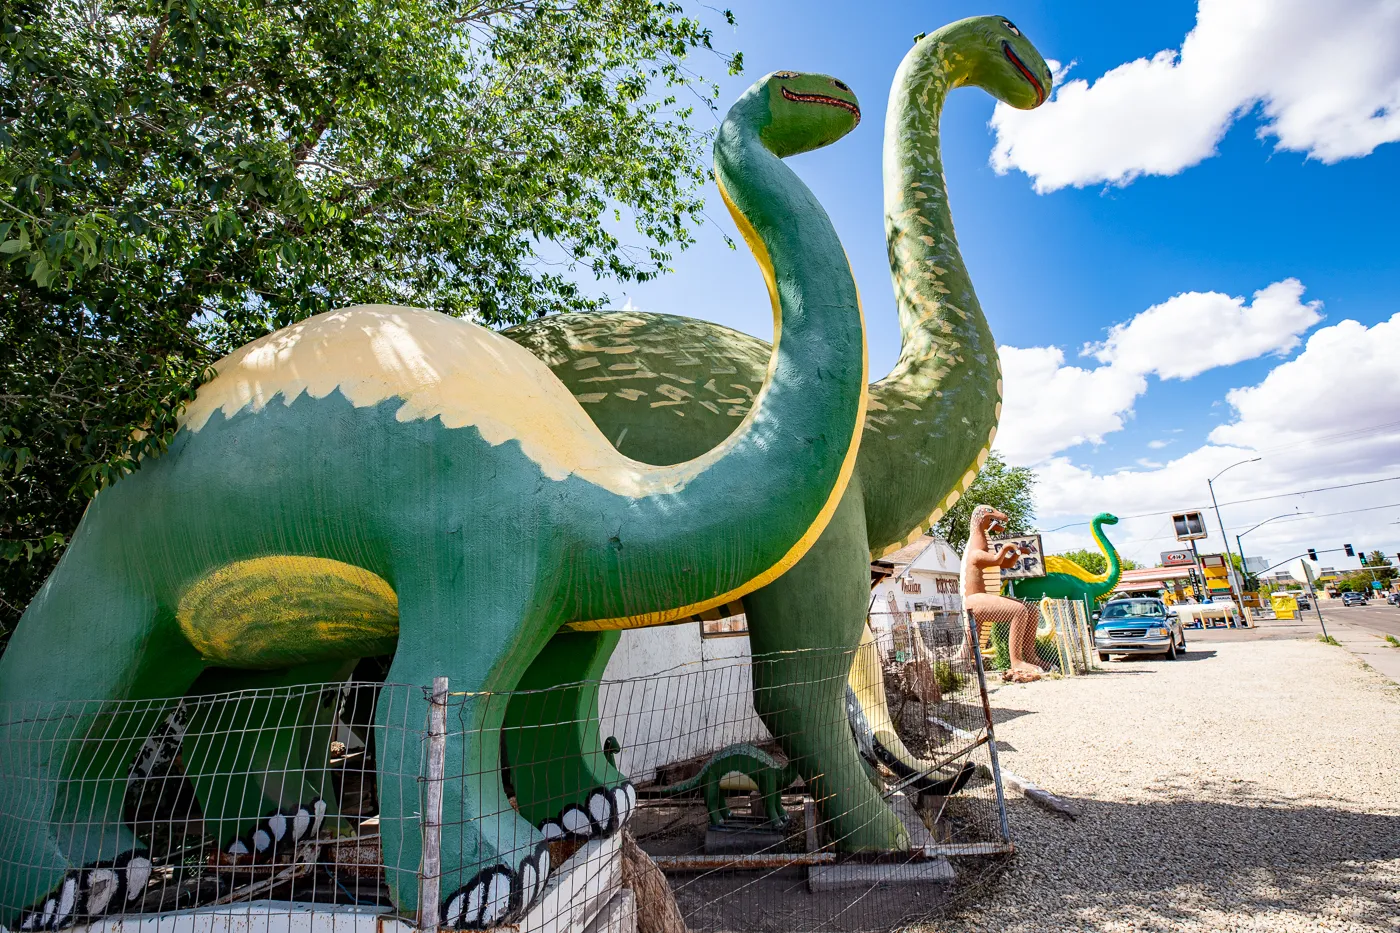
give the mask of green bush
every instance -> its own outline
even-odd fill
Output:
[[[1010,623],[1004,622],[992,624],[991,635],[991,643],[993,650],[992,668],[998,671],[1004,671],[1009,670],[1011,666],[1009,646],[1009,639]]]
[[[936,683],[941,693],[945,695],[955,693],[962,689],[965,683],[965,677],[954,670],[952,664],[947,661],[939,661],[934,664],[933,671]]]

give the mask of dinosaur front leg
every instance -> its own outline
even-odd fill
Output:
[[[505,749],[518,809],[527,820],[541,828],[547,838],[570,836],[585,838],[610,834],[625,824],[635,806],[635,791],[624,774],[607,759],[599,724],[599,681],[621,636],[619,631],[597,632],[561,632],[553,637],[531,664],[510,699],[505,720]]]
[[[869,587],[869,559],[860,490],[853,480],[823,535],[803,559],[776,581],[744,598],[752,649],[755,706],[768,729],[780,740],[794,768],[807,783],[837,846],[848,851],[883,851],[908,848],[908,833],[874,788],[860,759],[848,723],[845,701],[847,676],[865,624]]]
[[[442,924],[459,928],[487,928],[518,919],[539,896],[551,866],[546,838],[514,809],[502,783],[501,732],[510,692],[552,632],[545,613],[528,601],[534,583],[510,554],[494,560],[475,559],[471,569],[422,560],[394,576],[401,611],[398,647],[377,704],[375,738],[385,879],[398,909],[409,914],[418,909],[418,874],[422,861],[423,784],[431,684],[436,676],[447,676],[451,693],[448,706],[445,769],[442,791],[441,864]]]

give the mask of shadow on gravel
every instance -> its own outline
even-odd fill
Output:
[[[1195,661],[1202,661],[1214,658],[1218,652],[1214,650],[1189,647],[1187,652],[1179,655],[1176,663]]]
[[[1016,800],[1012,828],[1019,850],[996,899],[1002,905],[1020,904],[1023,913],[1044,910],[1035,929],[1121,929],[1168,931],[1190,921],[1205,929],[1234,929],[1254,918],[1270,917],[1272,922],[1249,929],[1332,929],[1392,931],[1400,909],[1400,814],[1376,814],[1256,796],[1244,785],[1221,785],[1199,788],[1162,788],[1163,800],[1138,803],[1107,802],[1091,798],[1076,799],[1083,815],[1069,823]],[[977,930],[992,919],[973,910],[961,919]],[[1172,798],[1177,794],[1216,798],[1235,797],[1237,802]],[[1016,921],[1001,928],[1022,929]]]

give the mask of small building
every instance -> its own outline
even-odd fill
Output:
[[[961,555],[941,536],[926,533],[911,544],[872,563],[872,624],[876,624],[882,614],[909,613],[914,622],[934,621],[943,616],[960,616],[962,609],[960,586]]]
[[[1194,570],[1191,566],[1179,567],[1165,567],[1143,568],[1123,571],[1119,582],[1112,592],[1111,596],[1161,596],[1175,602],[1192,598],[1193,593],[1192,584]]]

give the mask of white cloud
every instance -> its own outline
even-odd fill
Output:
[[[1058,451],[1085,442],[1101,443],[1105,435],[1122,429],[1136,398],[1147,389],[1145,376],[1112,366],[1085,368],[1065,365],[1064,351],[1057,347],[1018,348],[1005,346],[999,348],[1003,369],[1004,401],[997,442],[999,450],[1014,464],[1034,463]]]
[[[1153,450],[1159,450],[1164,448],[1174,442],[1168,439],[1155,439],[1148,442],[1147,446]]]
[[[1213,155],[1230,124],[1261,105],[1264,118],[1257,135],[1274,138],[1278,148],[1303,152],[1327,163],[1367,155],[1380,145],[1400,139],[1400,2],[1381,0],[1199,0],[1197,23],[1177,50],[1168,50],[1118,66],[1094,81],[1072,80],[1060,87],[1051,101],[1031,112],[998,105],[990,122],[998,137],[990,162],[999,173],[1017,169],[1033,177],[1037,192],[1102,183],[1126,184],[1142,174],[1173,175]]]
[[[1166,379],[1189,379],[1211,368],[1229,365],[1270,353],[1285,353],[1299,346],[1299,335],[1321,320],[1320,302],[1301,303],[1304,286],[1292,277],[1254,293],[1253,303],[1217,292],[1184,292],[1135,316],[1130,322],[1112,327],[1106,340],[1088,349],[1100,361]]]
[[[1370,327],[1348,320],[1316,331],[1296,358],[1279,364],[1256,385],[1234,389],[1226,395],[1235,419],[1211,432],[1209,443],[1154,469],[1124,470],[1101,475],[1060,455],[1038,465],[1037,509],[1041,526],[1049,528],[1106,510],[1124,517],[1210,506],[1206,480],[1236,462],[1257,456],[1263,459],[1231,470],[1215,483],[1228,533],[1232,535],[1280,514],[1310,513],[1265,524],[1245,538],[1246,552],[1280,561],[1309,548],[1339,548],[1343,543],[1395,553],[1400,547],[1400,482],[1384,479],[1400,473],[1400,387],[1395,360],[1400,359],[1400,314]],[[1109,533],[1119,550],[1136,560],[1155,562],[1160,551],[1175,547],[1165,514],[1126,520]],[[1046,546],[1054,552],[1091,544],[1085,525],[1047,535]],[[1263,498],[1274,494],[1356,483],[1368,484],[1295,496]],[[1323,565],[1356,567],[1356,562],[1336,554],[1324,555]],[[1204,550],[1221,550],[1213,513],[1208,524],[1213,530]]]
[[[1085,349],[1103,365],[1088,367],[1066,365],[1064,351],[1057,347],[1000,347],[1004,376],[1004,406],[998,437],[1000,451],[1012,462],[1030,465],[1083,442],[1101,443],[1106,435],[1123,429],[1137,398],[1147,390],[1147,375],[1185,380],[1214,367],[1228,365],[1268,353],[1287,353],[1299,344],[1299,334],[1320,320],[1319,302],[1301,303],[1303,285],[1290,278],[1256,292],[1252,303],[1220,293],[1185,292],[1142,312],[1126,323],[1113,326],[1104,342]]]

